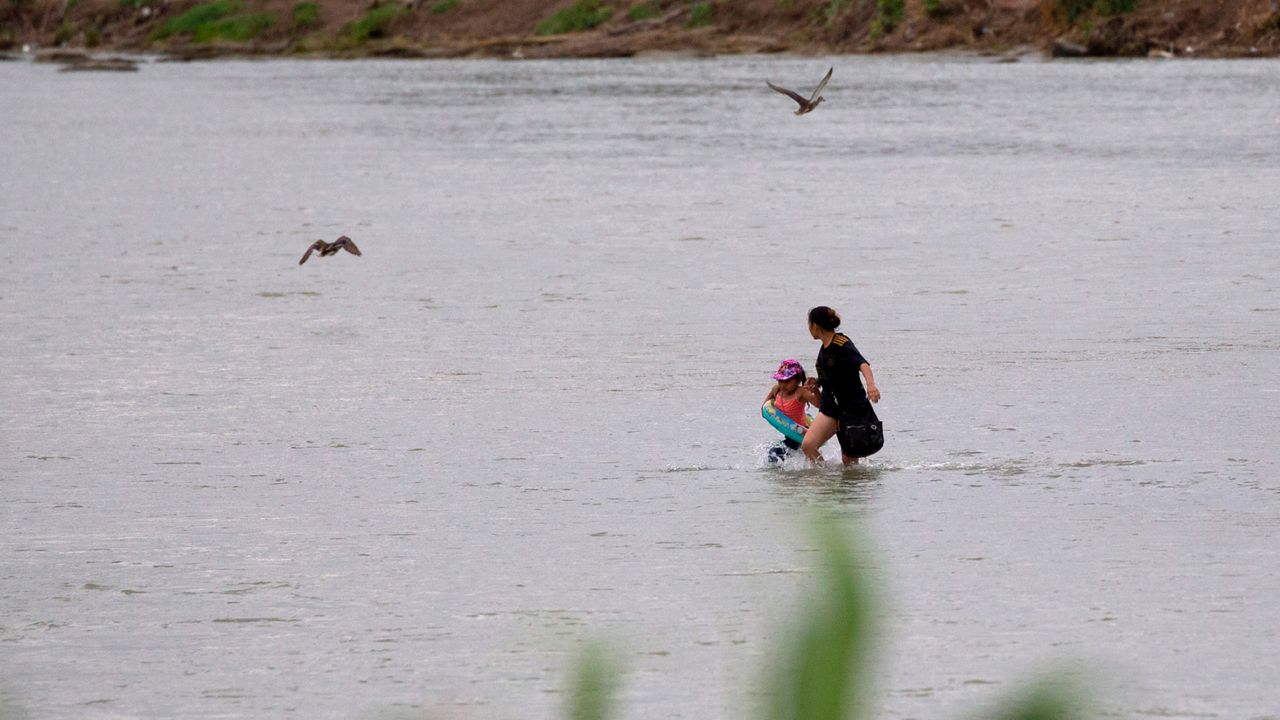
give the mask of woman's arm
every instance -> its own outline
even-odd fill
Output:
[[[806,386],[800,389],[799,393],[801,397],[805,402],[814,407],[818,407],[822,404],[818,393]]]
[[[860,365],[859,369],[865,380],[867,396],[873,402],[878,402],[880,398],[880,391],[876,385],[871,367],[868,363],[864,362]]]

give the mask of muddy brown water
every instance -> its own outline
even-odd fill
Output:
[[[991,63],[977,58],[735,58],[693,61],[143,63],[136,75],[63,74],[29,62],[0,64],[0,334],[0,660],[0,708],[7,717],[172,718],[561,717],[565,668],[586,639],[606,638],[627,670],[619,706],[622,718],[749,718],[761,669],[777,661],[789,613],[815,585],[806,517],[829,508],[863,528],[885,609],[874,691],[879,718],[963,717],[1050,668],[1078,670],[1103,714],[1119,717],[1278,718],[1280,490],[1276,188],[1280,188],[1280,64],[1273,62]],[[835,305],[879,378],[888,444],[865,468],[767,468],[763,452],[774,436],[757,411],[779,360],[816,356],[803,316],[816,303]],[[820,110],[799,119],[764,80],[801,88],[836,66]],[[309,243],[344,233],[365,251],[296,263]]]

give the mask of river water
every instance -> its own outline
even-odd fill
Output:
[[[136,74],[57,73],[51,65],[0,63],[0,363],[0,714],[8,718],[561,718],[566,669],[586,641],[604,639],[623,667],[621,718],[752,718],[761,671],[777,662],[791,612],[816,585],[808,518],[828,510],[861,528],[884,613],[874,679],[876,718],[966,717],[1056,667],[1077,675],[1102,717],[1280,718],[1280,541],[1280,291],[1280,63],[1270,62],[995,63],[982,58],[738,57],[705,60],[145,63]],[[757,411],[780,359],[817,355],[803,318],[815,304],[832,304],[877,373],[888,445],[860,469],[768,468],[762,458],[774,435]],[[801,118],[764,80],[804,89],[836,66],[820,110]],[[309,243],[344,233],[365,251],[296,263]]]

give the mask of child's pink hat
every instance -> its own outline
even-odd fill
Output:
[[[781,362],[777,371],[771,377],[776,380],[786,380],[804,372],[803,368],[797,360],[789,358]]]

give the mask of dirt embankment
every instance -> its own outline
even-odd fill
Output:
[[[704,53],[774,52],[845,53],[963,50],[1000,53],[1030,48],[1061,55],[1243,57],[1280,55],[1280,0],[0,0],[0,51],[29,47],[158,52],[191,58],[232,54],[314,54],[344,56],[393,56],[610,57],[655,52]]]

